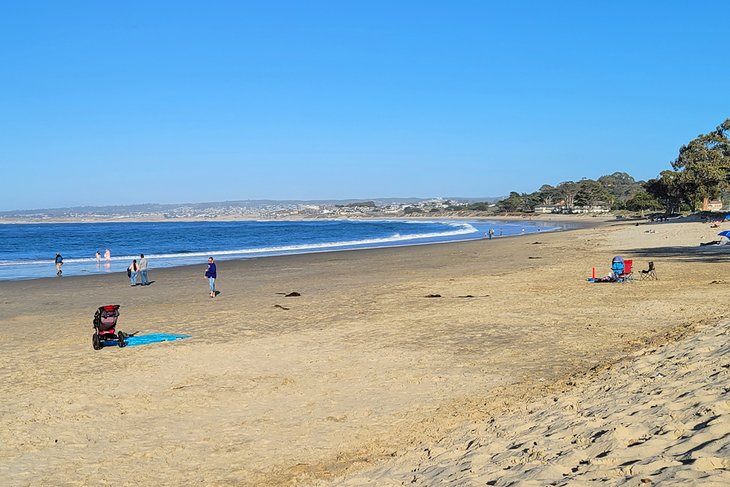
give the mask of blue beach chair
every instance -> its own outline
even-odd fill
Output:
[[[619,280],[624,273],[625,266],[624,259],[620,256],[615,256],[612,260],[611,270],[615,279]]]

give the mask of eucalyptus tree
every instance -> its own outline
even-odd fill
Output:
[[[669,170],[665,170],[656,178],[646,181],[643,185],[646,191],[663,205],[666,213],[671,214],[678,210],[685,199],[686,190],[683,182],[681,173]]]
[[[546,205],[552,205],[558,202],[561,198],[560,191],[556,188],[548,184],[544,184],[537,192],[537,196],[539,197],[540,201],[539,203]]]
[[[599,182],[588,179],[584,179],[578,183],[578,190],[575,195],[574,202],[575,204],[584,206],[587,205],[595,205],[601,203],[608,203],[609,205],[613,203],[613,197]]]
[[[572,181],[566,181],[560,183],[557,187],[558,193],[564,199],[565,204],[568,208],[572,208],[574,206],[576,194],[577,194],[580,188],[578,184]]]
[[[636,193],[643,188],[641,186],[632,176],[624,172],[616,172],[612,174],[599,177],[597,181],[600,183],[613,198],[609,203],[624,202],[631,198]]]
[[[730,188],[730,119],[727,119],[714,130],[706,134],[702,134],[680,148],[678,158],[672,162],[673,170],[681,172],[680,184],[686,192],[685,197],[694,210],[701,199],[706,203],[708,199],[720,197],[721,192]]]
[[[643,212],[649,210],[658,210],[663,208],[663,205],[652,195],[644,189],[639,189],[631,198],[626,201],[625,208],[631,211],[641,211],[643,216]]]
[[[508,197],[502,200],[497,203],[498,208],[506,212],[513,212],[524,211],[528,209],[526,204],[525,197],[526,195],[512,191]]]

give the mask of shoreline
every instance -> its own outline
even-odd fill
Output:
[[[464,234],[462,238],[451,239],[454,236],[441,236],[442,240],[432,240],[417,238],[395,240],[388,242],[341,245],[334,243],[329,247],[316,248],[316,246],[296,250],[282,249],[266,254],[264,249],[259,256],[254,252],[249,256],[244,256],[245,250],[229,258],[226,254],[232,251],[211,251],[200,257],[200,263],[184,263],[192,257],[182,254],[178,256],[182,263],[170,265],[166,263],[161,267],[154,267],[155,260],[172,259],[171,256],[148,254],[152,266],[150,270],[191,266],[204,264],[208,255],[214,255],[217,260],[224,262],[239,260],[259,259],[285,255],[292,255],[369,250],[380,248],[404,247],[452,243],[485,240],[481,231],[477,230],[469,234]],[[96,275],[115,274],[123,273],[125,269],[109,270],[102,269],[109,262],[102,260],[102,264],[93,268],[95,261],[91,258],[81,259],[68,257],[65,261],[67,273],[69,265],[85,264],[92,269],[83,269],[79,272],[64,275],[65,278],[74,277],[87,277]],[[543,232],[539,229],[521,234],[497,236],[494,240],[507,238],[573,230],[574,229],[601,226],[601,222],[567,222],[563,220],[547,220],[562,225],[571,224],[567,227],[563,226],[551,228]],[[482,223],[493,220],[457,219],[448,219],[424,218],[423,221],[443,222],[476,223]],[[40,279],[58,279],[54,274],[40,277],[19,277],[1,278],[0,282],[11,281],[20,281]],[[111,262],[126,262],[136,257],[135,255],[113,257]],[[36,263],[31,265],[39,266],[48,265],[49,273],[52,269],[53,260],[49,259],[46,263]],[[504,219],[500,222],[520,224],[524,221],[511,219]],[[419,221],[419,219],[401,219],[400,221]],[[350,219],[339,219],[336,221],[347,221]],[[540,222],[530,222],[531,226]]]
[[[293,253],[226,259],[217,259],[216,262],[235,263],[292,257],[323,256],[334,253],[340,253],[344,254],[395,249],[404,249],[427,246],[457,245],[467,243],[482,242],[487,240],[483,236],[468,239],[449,241],[416,243],[399,245],[321,250],[317,250]],[[17,278],[0,280],[0,290],[4,283],[35,281],[55,282],[59,280],[98,278],[117,276],[124,273],[124,269],[117,271],[90,273],[75,275],[65,275],[60,278],[54,275],[34,278]],[[580,227],[573,228],[559,229],[548,231],[495,237],[491,242],[502,241],[509,239],[524,238],[539,235],[578,230]],[[197,263],[176,265],[167,267],[149,267],[149,273],[170,270],[187,269],[205,267],[207,261],[207,257],[201,257],[201,261]],[[54,271],[53,260],[48,260],[49,272]],[[118,262],[127,257],[115,257]]]
[[[728,288],[720,282],[730,258],[716,252],[707,259],[696,246],[697,238],[710,239],[717,231],[699,223],[634,224],[605,222],[600,233],[591,228],[541,234],[539,239],[505,239],[227,261],[220,271],[220,297],[209,299],[202,266],[151,270],[152,287],[132,288],[118,275],[1,282],[0,333],[0,392],[6,399],[0,430],[0,476],[18,484],[37,484],[98,481],[99,459],[85,454],[89,449],[119,451],[118,468],[104,471],[105,482],[236,484],[241,485],[328,485],[343,478],[344,485],[373,485],[379,473],[397,472],[390,460],[415,468],[422,459],[411,456],[422,445],[445,462],[452,456],[435,453],[464,451],[466,445],[439,442],[506,407],[522,407],[550,390],[559,395],[569,377],[587,377],[588,382],[605,380],[590,373],[608,364],[630,361],[648,343],[672,342],[693,324],[722,322],[730,316],[719,306]],[[97,306],[111,303],[122,304],[119,329],[129,332],[190,334],[190,340],[95,352],[91,347],[91,319]],[[657,263],[658,281],[598,285],[585,282],[592,266],[606,271],[617,252],[633,260],[639,270],[651,259]],[[105,413],[104,429],[90,410]],[[48,334],[48,312],[53,316],[53,334]],[[530,423],[515,422],[515,431]],[[300,297],[283,297],[296,290]]]

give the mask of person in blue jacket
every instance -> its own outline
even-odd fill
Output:
[[[210,297],[212,298],[216,297],[215,282],[217,276],[216,267],[213,257],[209,257],[208,262],[207,268],[205,272],[205,277],[207,277],[209,281],[210,291]]]

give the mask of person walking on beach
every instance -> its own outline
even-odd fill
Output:
[[[143,254],[141,254],[139,264],[139,273],[142,287],[149,284],[148,275],[147,276],[148,261]]]
[[[132,263],[130,265],[127,270],[128,277],[130,278],[130,282],[131,286],[136,286],[137,276],[138,270],[139,272],[139,267],[136,259],[133,259]]]
[[[216,265],[214,261],[213,257],[209,257],[208,262],[207,268],[205,272],[205,277],[207,277],[209,281],[210,293],[210,298],[215,298],[216,294],[215,286],[215,282],[217,275]]]
[[[62,272],[63,258],[60,253],[57,253],[55,257],[55,264],[57,272],[57,276],[62,276]]]
[[[488,232],[488,238],[490,241],[493,237],[495,233],[493,228],[490,228]]]

